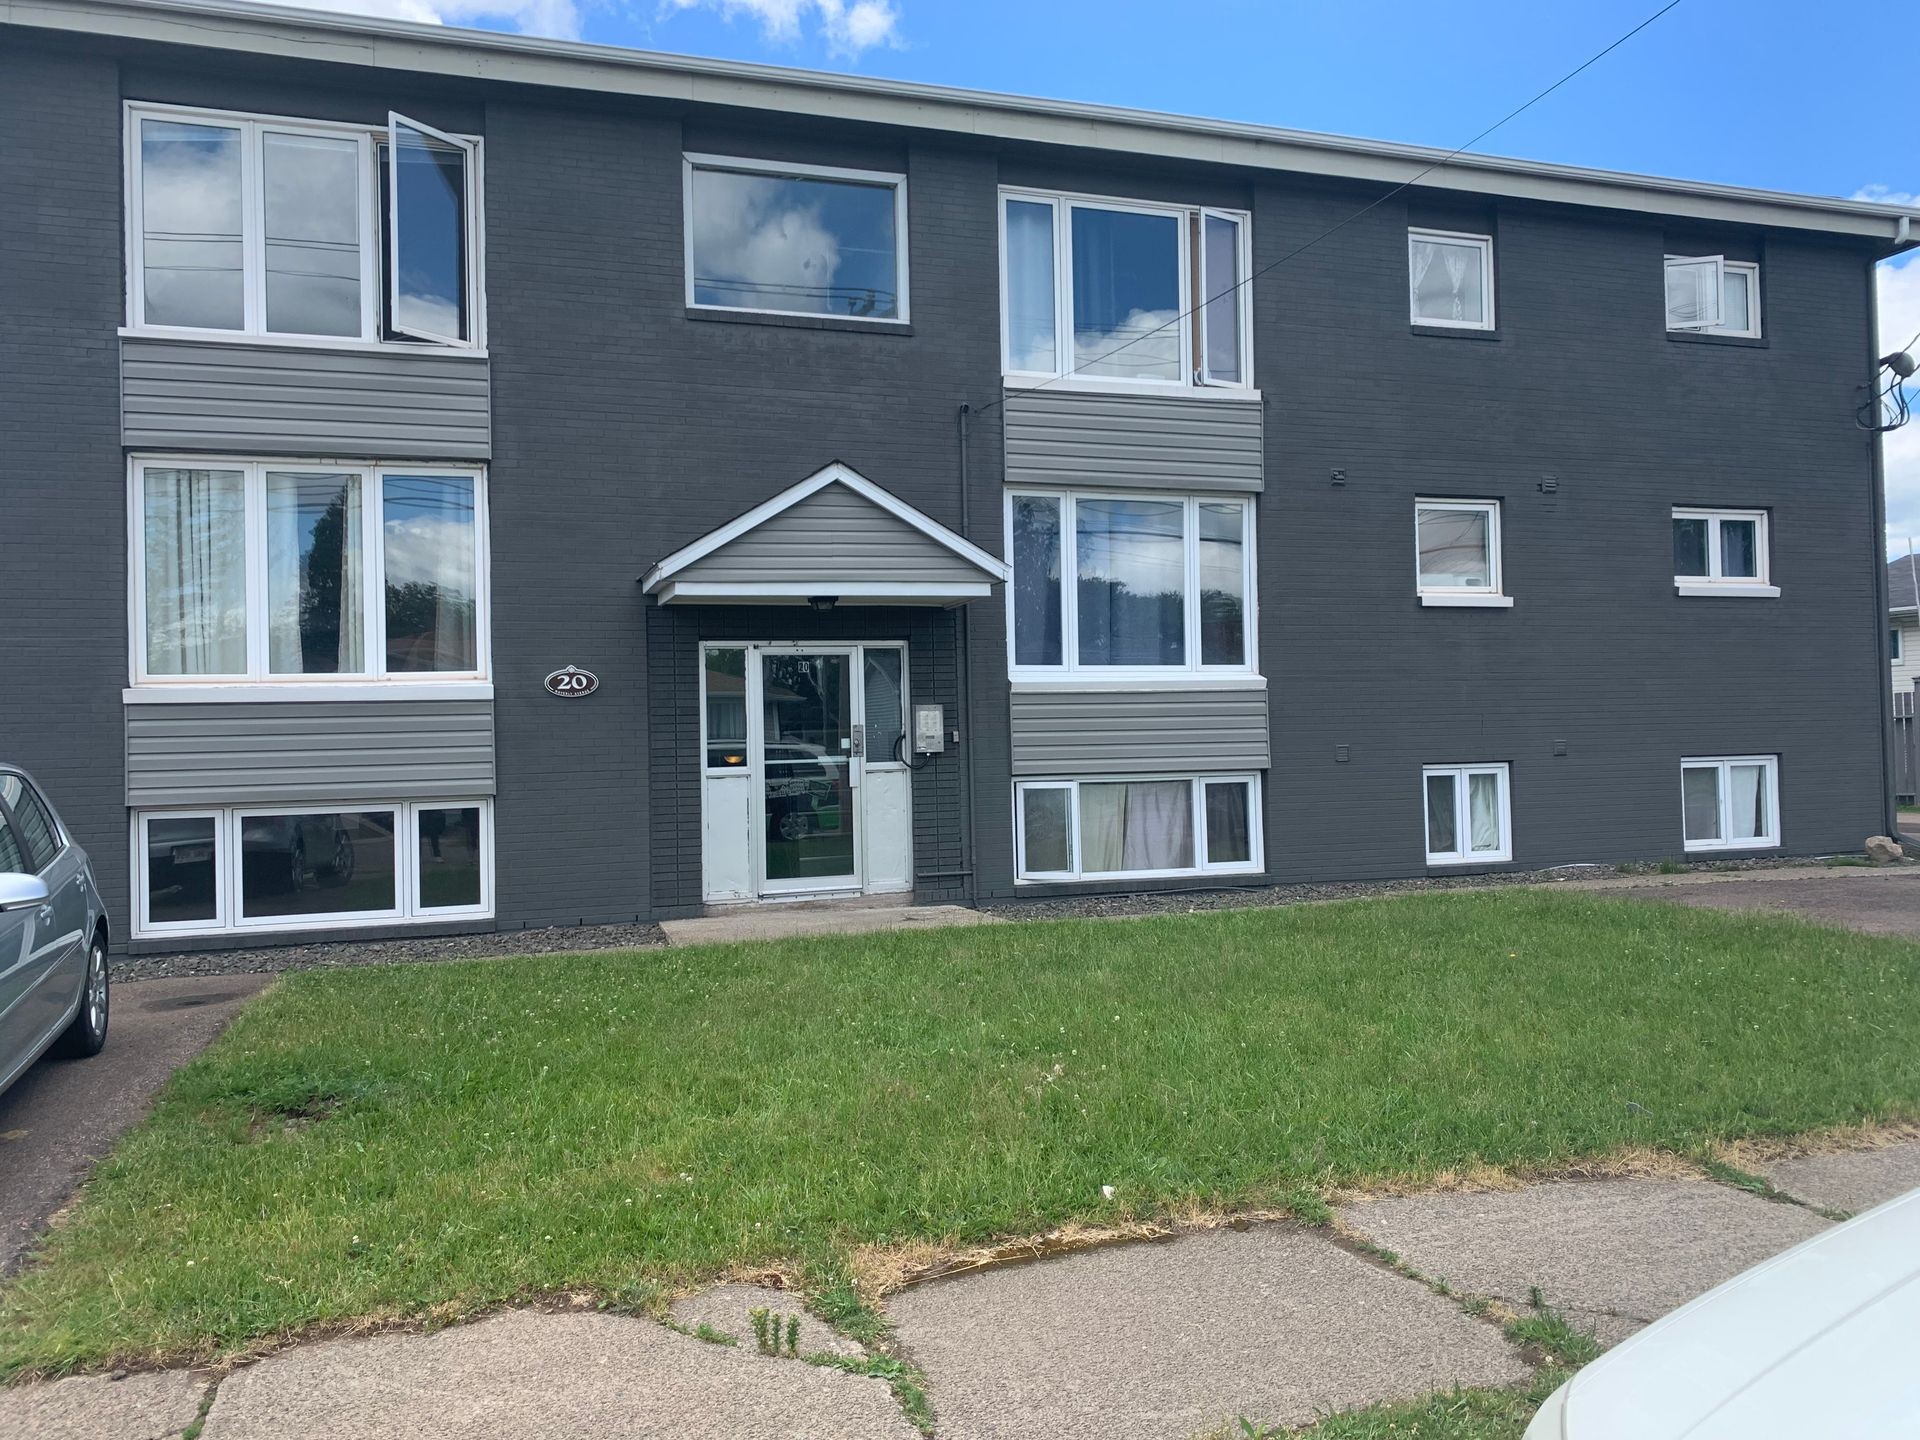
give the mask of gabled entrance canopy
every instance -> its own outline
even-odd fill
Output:
[[[990,594],[991,585],[1009,580],[1009,566],[838,461],[657,563],[640,582],[661,603],[799,604],[822,600],[865,605],[955,605]]]

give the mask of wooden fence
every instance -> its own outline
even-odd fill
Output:
[[[1913,803],[1920,798],[1920,731],[1916,727],[1915,691],[1911,690],[1893,692],[1892,740],[1895,794],[1902,803]]]

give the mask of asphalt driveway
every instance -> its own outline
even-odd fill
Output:
[[[1879,869],[1837,867],[1810,872],[1804,869],[1681,876],[1641,883],[1598,882],[1591,887],[1624,898],[1664,901],[1726,911],[1763,911],[1791,913],[1818,923],[1872,934],[1920,937],[1920,865]]]
[[[41,1060],[0,1097],[0,1276],[10,1272],[51,1215],[66,1201],[93,1162],[106,1154],[118,1137],[144,1114],[151,1097],[172,1072],[208,1045],[247,1001],[271,981],[267,975],[232,975],[137,982],[114,986],[108,1044],[101,1054],[88,1060]]]

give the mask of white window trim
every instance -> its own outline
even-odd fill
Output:
[[[1771,755],[1744,755],[1719,757],[1688,757],[1682,759],[1682,833],[1684,850],[1688,852],[1715,851],[1742,851],[1778,848],[1781,844],[1782,825],[1779,801],[1778,757]],[[1727,838],[1731,830],[1729,808],[1731,795],[1729,769],[1736,765],[1757,765],[1764,766],[1770,834],[1763,837],[1733,840]],[[1717,769],[1717,791],[1720,838],[1705,840],[1686,839],[1684,773],[1690,769]]]
[[[1723,255],[1689,256],[1668,255],[1664,258],[1662,277],[1662,303],[1666,330],[1670,333],[1710,333],[1718,328],[1724,311],[1724,285],[1725,261]],[[1672,324],[1671,297],[1672,274],[1676,269],[1701,267],[1712,266],[1716,281],[1714,318],[1707,322],[1679,325]]]
[[[1257,672],[1258,648],[1257,617],[1257,509],[1254,496],[1243,494],[1204,494],[1192,492],[1061,490],[1038,487],[1008,487],[1002,501],[1009,580],[1005,586],[1007,650],[1010,680],[1085,687],[1088,681],[1111,682],[1136,689],[1144,682],[1160,682],[1160,687],[1185,689],[1215,678],[1252,676]],[[1079,661],[1074,502],[1081,500],[1139,500],[1182,504],[1185,543],[1184,648],[1189,662],[1183,666],[1082,666]],[[1062,663],[1056,667],[1017,664],[1016,597],[1011,571],[1013,551],[1013,509],[1016,498],[1049,498],[1060,502]],[[1201,663],[1198,506],[1202,504],[1239,504],[1243,514],[1244,597],[1243,612],[1244,662],[1227,665]]]
[[[141,455],[129,457],[128,505],[130,682],[141,703],[163,692],[192,691],[194,698],[207,698],[206,691],[244,688],[260,699],[283,698],[291,688],[325,690],[314,699],[351,699],[345,692],[376,687],[386,698],[401,698],[397,690],[488,683],[491,668],[490,545],[486,469],[469,463],[454,464],[348,461],[306,458],[258,460],[205,455]],[[244,674],[193,676],[152,675],[147,672],[144,495],[146,469],[242,470],[246,529],[245,577],[248,671]],[[366,601],[362,646],[370,669],[347,674],[296,675],[270,672],[268,663],[265,489],[267,471],[347,472],[361,477],[362,571]],[[475,483],[476,670],[463,672],[385,672],[385,583],[380,501],[387,475],[471,476]]]
[[[191,935],[276,933],[426,924],[488,918],[494,915],[495,845],[492,800],[486,796],[408,801],[315,801],[297,804],[232,805],[141,809],[131,815],[131,871],[133,894],[133,932],[136,939]],[[395,907],[378,912],[337,912],[247,919],[242,915],[243,817],[322,814],[356,814],[387,812],[395,814]],[[148,915],[150,892],[147,870],[147,824],[154,819],[213,819],[216,913],[213,921],[155,922]],[[420,903],[419,828],[420,811],[478,808],[482,854],[480,904],[468,906],[426,908]]]
[[[1264,841],[1260,775],[1250,772],[1219,773],[1133,774],[1062,779],[1022,779],[1015,782],[1014,807],[1016,884],[1107,884],[1113,882],[1218,875],[1260,874],[1264,869]],[[1183,868],[1089,873],[1082,871],[1080,802],[1079,789],[1084,784],[1151,783],[1156,782],[1188,782],[1190,789],[1195,866]],[[1029,790],[1063,790],[1069,793],[1072,871],[1028,871],[1025,856],[1025,797]],[[1211,783],[1243,783],[1248,785],[1250,861],[1228,864],[1208,865],[1204,788]]]
[[[1408,227],[1408,271],[1410,323],[1416,326],[1481,331],[1495,330],[1495,281],[1493,236],[1484,233],[1456,232],[1418,227]],[[1412,252],[1414,243],[1424,240],[1474,247],[1479,253],[1483,302],[1483,318],[1477,321],[1441,319],[1421,316],[1418,312],[1418,299],[1412,273]]]
[[[886,328],[910,324],[910,266],[906,174],[691,152],[683,152],[683,265],[685,305],[696,310],[830,320]],[[892,188],[894,201],[897,313],[893,316],[856,316],[750,306],[728,306],[697,302],[693,254],[694,232],[693,176],[696,168],[791,178],[837,180]]]
[[[1416,592],[1422,606],[1448,608],[1512,608],[1514,600],[1504,593],[1503,539],[1501,517],[1502,503],[1497,500],[1466,500],[1430,497],[1415,499],[1415,570]],[[1476,587],[1429,587],[1422,584],[1419,533],[1419,517],[1422,510],[1449,510],[1489,514],[1488,539],[1491,587],[1483,589]]]
[[[1899,664],[1903,662],[1904,634],[1898,623],[1888,626],[1889,638],[1890,664]]]
[[[1423,767],[1421,785],[1423,849],[1426,836],[1431,834],[1428,812],[1427,779],[1434,776],[1451,776],[1454,782],[1455,804],[1455,838],[1462,848],[1449,852],[1425,851],[1427,866],[1442,866],[1509,863],[1513,858],[1513,844],[1509,766],[1505,763],[1491,764],[1439,765]],[[1498,778],[1501,844],[1497,851],[1475,851],[1467,848],[1470,841],[1469,777],[1478,774],[1492,774]]]
[[[1258,395],[1254,387],[1251,290],[1252,261],[1251,212],[1215,207],[1155,203],[1086,193],[1001,186],[998,201],[999,298],[1003,382],[1010,388],[1068,388],[1104,393],[1221,394],[1239,398]],[[1180,285],[1178,334],[1181,376],[1180,380],[1084,375],[1073,367],[1073,292],[1071,218],[1075,208],[1164,216],[1176,220]],[[1014,369],[1010,355],[1009,278],[1006,216],[1010,200],[1047,205],[1053,213],[1054,313],[1057,367],[1051,371]],[[1209,214],[1238,223],[1240,275],[1248,277],[1237,293],[1242,382],[1202,380],[1195,375],[1194,342],[1203,298],[1194,295],[1196,271],[1191,242],[1193,221]]]
[[[468,261],[467,304],[473,333],[470,340],[390,341],[380,337],[381,300],[388,287],[382,264],[383,223],[376,147],[390,136],[390,124],[368,125],[147,102],[127,102],[123,107],[124,280],[128,306],[121,336],[401,354],[486,354],[484,188],[481,137],[443,133],[403,116],[405,123],[460,147],[468,157],[468,190],[465,220]],[[144,284],[140,121],[146,118],[238,128],[242,131],[243,326],[238,330],[148,324],[144,318]],[[257,137],[266,131],[358,140],[360,149],[361,334],[357,337],[308,335],[265,329],[264,216],[254,214],[260,203],[260,146]]]
[[[1764,510],[1675,506],[1671,513],[1672,520],[1697,519],[1708,521],[1707,550],[1708,574],[1704,576],[1674,576],[1676,593],[1684,597],[1778,598],[1782,592],[1770,579],[1770,515]],[[1722,566],[1721,522],[1725,520],[1755,522],[1757,575],[1724,578],[1719,572]]]
[[[1763,338],[1764,332],[1761,304],[1760,266],[1757,262],[1729,260],[1718,257],[1670,255],[1665,256],[1666,263],[1719,258],[1722,290],[1721,310],[1722,322],[1710,326],[1668,327],[1672,333],[1692,333],[1755,339]],[[1735,328],[1723,323],[1726,312],[1725,291],[1725,275],[1732,271],[1746,276],[1748,289],[1748,325],[1744,328]]]

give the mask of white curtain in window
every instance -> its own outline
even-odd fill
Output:
[[[144,583],[146,616],[146,671],[153,675],[236,675],[247,671],[245,575],[244,472],[237,470],[148,469],[143,476]]]
[[[1191,868],[1193,861],[1192,797],[1190,781],[1153,781],[1083,784],[1080,789],[1082,871],[1089,874]]]
[[[1472,850],[1481,852],[1496,851],[1501,848],[1501,824],[1499,800],[1499,777],[1493,774],[1479,773],[1468,776],[1470,840]]]
[[[1728,767],[1730,838],[1735,840],[1764,838],[1768,833],[1767,800],[1764,766],[1750,764],[1739,764]]]
[[[1416,241],[1411,245],[1410,256],[1412,287],[1417,293],[1439,252],[1439,247],[1429,241]]]
[[[1466,318],[1464,302],[1463,287],[1471,257],[1466,251],[1459,247],[1448,247],[1442,255],[1451,291],[1450,306],[1450,318],[1461,320]]]

